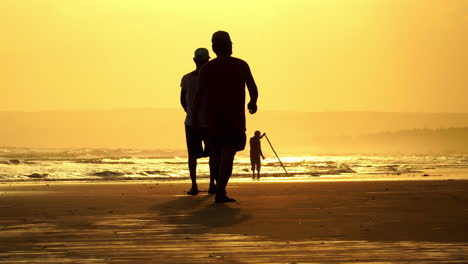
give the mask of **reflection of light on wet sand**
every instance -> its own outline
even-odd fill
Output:
[[[186,224],[180,225],[166,224],[163,217],[152,215],[113,215],[109,216],[83,216],[80,223],[70,222],[65,218],[55,223],[40,222],[28,224],[4,225],[0,232],[0,263],[85,263],[89,264],[112,263],[258,263],[460,263],[468,262],[468,243],[442,243],[409,241],[395,242],[341,241],[283,241],[271,240],[264,237],[229,234],[219,234],[198,232],[203,226]]]
[[[57,193],[53,191],[30,191],[32,190],[18,191],[10,190],[8,191],[0,192],[0,195],[16,195],[14,196],[21,195],[44,195],[52,193]]]
[[[285,183],[315,182],[369,182],[402,181],[423,181],[446,180],[451,180],[455,177],[422,177],[419,175],[414,175],[394,176],[396,177],[388,176],[385,178],[377,178],[370,176],[361,175],[360,178],[355,177],[352,175],[331,175],[319,176],[312,178],[305,176],[298,176],[292,175],[295,177],[262,177],[258,180],[253,180],[250,178],[231,178],[229,182],[237,182],[241,183],[246,182],[258,182]],[[209,182],[206,180],[200,180],[200,182]]]

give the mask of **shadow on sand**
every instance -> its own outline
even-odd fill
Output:
[[[218,204],[213,202],[213,196],[209,195],[200,195],[196,196],[181,196],[165,203],[153,206],[152,210],[156,210],[158,213],[167,223],[177,228],[173,232],[180,233],[190,233],[197,234],[210,233],[214,229],[218,227],[227,227],[239,224],[251,218],[252,217],[244,213],[243,213],[241,209],[234,206],[237,204]]]

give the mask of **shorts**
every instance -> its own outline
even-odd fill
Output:
[[[236,151],[241,151],[245,149],[246,143],[246,136],[245,132],[242,132],[242,133],[231,135],[214,136],[210,136],[208,139],[209,143],[211,144],[213,148],[221,147],[221,146],[229,144],[233,144]]]
[[[258,154],[252,154],[251,152],[250,157],[251,163],[252,165],[257,164],[261,164],[260,155]]]
[[[191,126],[187,125],[185,125],[186,142],[187,146],[188,154],[190,156],[194,156],[198,157],[202,156],[206,156],[208,155],[208,151],[206,137],[206,129],[204,128],[195,128]],[[205,150],[204,151],[203,145],[205,146]],[[202,154],[205,152],[205,155]]]

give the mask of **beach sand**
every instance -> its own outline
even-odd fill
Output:
[[[121,182],[88,183],[64,183],[54,182],[27,184],[0,184],[0,263],[375,263],[468,263],[468,181],[445,180],[441,181],[369,181],[347,182],[232,182],[228,187],[228,194],[237,199],[237,203],[215,204],[212,196],[203,191],[197,196],[188,196],[183,193],[189,188],[189,183]],[[208,183],[202,182],[198,185],[202,190]]]

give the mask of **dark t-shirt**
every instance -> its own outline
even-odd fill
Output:
[[[198,87],[198,71],[195,70],[183,76],[181,81],[181,85],[182,93],[186,95],[184,99],[186,103],[186,115],[185,124],[190,126],[192,125],[193,115],[196,114],[199,123],[199,127],[206,127],[205,120],[205,107],[204,98],[200,98],[199,107],[197,113],[193,113],[193,105],[194,99],[196,95]]]
[[[227,57],[223,58],[217,58],[210,61],[202,68],[199,74],[199,88],[206,98],[206,106],[205,119],[207,127],[207,132],[209,136],[224,136],[237,135],[245,132],[246,128],[245,113],[245,84],[249,79],[253,80],[252,74],[248,65],[245,61],[232,57]]]
[[[258,137],[251,137],[250,140],[250,156],[251,158],[255,158],[259,159],[262,151],[261,152],[261,147],[260,138]]]

